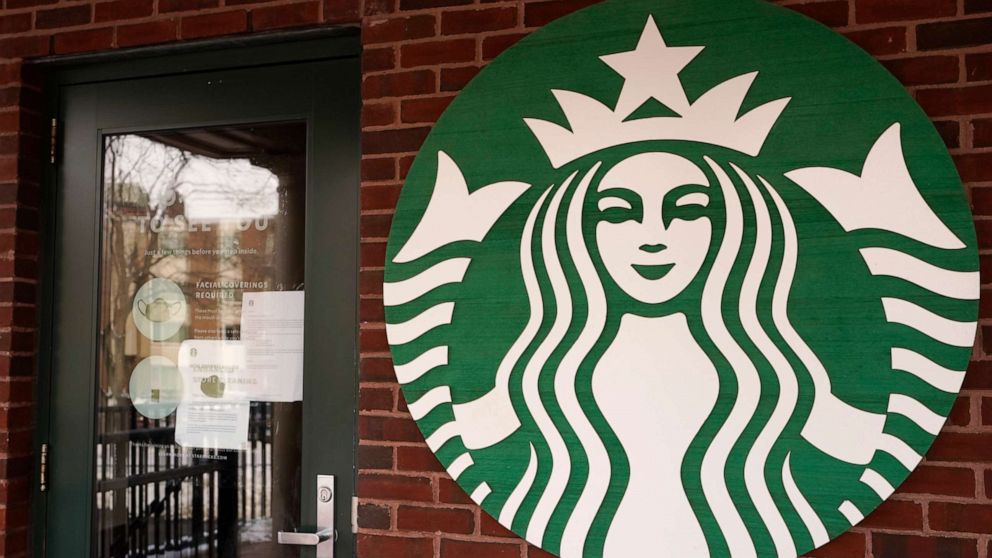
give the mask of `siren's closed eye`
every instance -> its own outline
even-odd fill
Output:
[[[625,209],[629,210],[633,208],[630,202],[624,199],[618,197],[614,197],[605,197],[599,200],[598,207],[599,211],[605,211],[611,209]]]
[[[675,204],[676,207],[694,206],[708,207],[709,197],[705,192],[694,192],[683,196],[678,199]]]

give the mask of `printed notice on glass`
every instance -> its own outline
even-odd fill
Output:
[[[190,402],[180,404],[177,411],[175,437],[176,443],[182,447],[227,450],[243,450],[247,448],[250,408],[250,402]]]
[[[246,352],[243,344],[238,341],[204,340],[186,340],[181,343],[178,358],[178,366],[185,388],[183,396],[183,402],[211,402],[250,401],[260,389],[259,378],[249,373],[246,362]]]
[[[285,402],[302,401],[303,397],[304,302],[304,291],[279,291],[275,292],[244,292],[242,302],[241,327],[241,340],[245,350],[245,361],[248,374],[258,379],[258,387],[251,399],[257,401]]]

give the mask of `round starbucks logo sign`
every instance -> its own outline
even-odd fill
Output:
[[[672,556],[795,557],[822,545],[856,524],[894,492],[921,460],[944,423],[961,385],[975,335],[979,283],[974,229],[959,178],[937,132],[899,83],[857,47],[804,17],[756,0],[616,0],[591,7],[545,27],[499,57],[454,101],[426,142],[407,179],[391,231],[384,288],[388,335],[398,380],[427,443],[450,474],[486,512],[530,542],[562,557],[628,557],[659,548]]]

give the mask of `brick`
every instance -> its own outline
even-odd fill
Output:
[[[953,116],[992,112],[992,85],[976,85],[954,88],[941,88],[920,90],[917,94],[917,98],[922,107],[932,116]]]
[[[397,11],[397,7],[396,6],[397,0],[364,0],[364,5],[362,8],[362,14],[367,17],[375,17],[393,13]],[[358,1],[356,0],[346,0],[349,1]]]
[[[395,382],[396,378],[392,362],[388,357],[371,357],[363,356],[360,361],[360,380],[368,382]]]
[[[492,60],[504,52],[528,35],[525,33],[515,33],[513,34],[506,34],[487,37],[483,40],[482,47],[482,54],[483,60]]]
[[[496,7],[481,9],[443,12],[441,22],[441,33],[445,35],[453,35],[499,31],[517,26],[518,9],[514,7]]]
[[[394,408],[394,401],[395,397],[392,389],[379,387],[362,387],[359,392],[359,411],[392,411]]]
[[[976,488],[974,471],[970,469],[953,467],[924,465],[916,469],[899,488],[899,493],[908,495],[917,494],[922,494],[953,497],[970,498],[974,497],[976,493]]]
[[[252,29],[259,30],[279,29],[317,23],[320,15],[320,1],[315,2],[306,2],[259,8],[253,9],[251,20]]]
[[[404,153],[418,151],[430,131],[430,128],[421,127],[417,128],[411,128],[366,132],[362,133],[362,144],[366,154],[372,155],[390,153]]]
[[[992,11],[992,0],[964,0],[964,6],[965,14],[972,14]]]
[[[233,11],[183,17],[180,23],[180,33],[182,38],[186,39],[211,37],[243,32],[247,30],[247,13],[242,10]]]
[[[987,44],[992,36],[992,17],[966,20],[922,24],[917,27],[917,47],[921,50],[927,50],[948,49]]]
[[[154,5],[153,0],[115,0],[113,1],[100,3],[96,4],[94,18],[96,22],[112,21],[116,21],[150,16],[153,12]]]
[[[400,60],[401,66],[407,68],[452,63],[462,63],[475,60],[476,50],[476,39],[457,39],[441,40],[401,45],[400,50]]]
[[[928,512],[930,528],[938,531],[949,532],[974,533],[984,533],[992,523],[992,504],[969,504],[938,502],[930,502]]]
[[[56,4],[59,0],[6,0],[5,7],[10,10],[22,8],[41,6],[45,5]]]
[[[385,315],[383,302],[381,298],[361,298],[359,304],[359,319],[362,325],[371,323],[382,324],[385,320]],[[393,410],[392,401],[391,399],[388,407],[378,410]]]
[[[36,12],[35,17],[35,27],[39,29],[51,29],[56,28],[83,25],[91,22],[91,6],[87,5],[77,5],[68,7],[43,10]]]
[[[382,296],[383,288],[383,279],[384,273],[380,270],[361,270],[359,276],[359,293],[363,296],[371,295]]]
[[[178,36],[178,21],[174,19],[164,19],[149,22],[119,26],[117,30],[117,43],[119,47],[127,47],[161,43],[176,40]]]
[[[462,509],[413,506],[406,506],[400,505],[397,511],[397,529],[405,531],[409,531],[460,534],[466,535],[474,533],[475,527],[474,511]]]
[[[362,68],[364,73],[388,70],[395,68],[396,63],[395,56],[395,49],[392,47],[370,48],[366,47],[363,51],[362,60]]]
[[[517,538],[517,536],[509,530],[503,526],[495,519],[484,511],[480,513],[480,534],[489,537],[512,538]],[[531,552],[529,556],[533,555]]]
[[[992,361],[973,361],[969,364],[968,371],[965,378],[963,389],[970,390],[975,390],[992,389]],[[983,281],[992,278],[992,272],[986,273],[987,269],[983,266],[982,273]],[[983,255],[982,260],[984,266],[987,260]]]
[[[360,534],[357,542],[358,550],[358,555],[364,558],[434,558],[434,544],[431,538],[396,537],[365,534]]]
[[[377,416],[359,416],[359,431],[360,439],[366,440],[404,442],[423,442],[424,438],[415,422],[409,418],[401,418]]]
[[[937,437],[927,456],[930,461],[963,462],[992,462],[992,433],[979,433],[945,432]]]
[[[884,28],[846,32],[845,36],[872,55],[890,55],[903,53],[907,51],[907,36],[905,27],[888,27]]]
[[[527,553],[527,558],[558,558],[548,552],[534,546],[528,544]]]
[[[372,127],[383,126],[395,123],[397,118],[397,112],[395,103],[391,102],[386,102],[376,103],[368,102],[363,105],[361,120],[363,128]]]
[[[840,27],[848,25],[850,13],[848,1],[845,0],[832,1],[787,5],[788,8],[803,14],[825,25],[832,27]]]
[[[387,352],[389,348],[384,329],[362,329],[360,333],[359,340],[360,345],[363,351],[376,352]],[[378,247],[380,244],[384,253],[385,242],[374,243]],[[367,260],[363,256],[363,262]]]
[[[433,70],[418,70],[387,74],[367,76],[363,81],[363,95],[366,100],[387,97],[427,94],[435,92],[437,77]]]
[[[962,155],[954,157],[955,162],[962,180],[969,182],[992,181],[992,153],[987,152]],[[979,225],[976,222],[976,229]]]
[[[930,536],[923,536],[880,533],[873,533],[872,538],[872,545],[874,558],[978,558],[977,541],[973,539],[949,538]]]
[[[388,214],[381,214],[377,215],[362,215],[360,225],[362,238],[384,238],[388,237],[392,221],[392,215]]]
[[[598,3],[602,0],[553,0],[550,1],[530,3],[525,5],[524,20],[525,27],[541,27],[559,18],[594,4]]]
[[[387,209],[395,209],[400,193],[400,187],[397,185],[377,185],[369,187],[363,187],[360,192],[361,202],[361,207],[368,210]]]
[[[108,28],[92,29],[61,33],[55,35],[53,39],[53,51],[58,54],[74,53],[78,52],[102,50],[111,48],[113,44],[114,34],[114,28],[106,27]]]
[[[393,455],[393,448],[388,446],[373,446],[372,445],[359,445],[357,463],[359,469],[364,470],[374,470],[378,469],[387,470],[391,470],[394,464]]]
[[[28,403],[33,402],[34,392],[34,388],[30,372],[24,375],[29,377],[18,377],[14,378],[6,376],[10,371],[4,371],[5,378],[0,379],[0,401],[12,403]],[[16,357],[10,360],[32,360],[24,357]],[[33,368],[33,363],[29,362],[29,368]]]
[[[440,556],[444,558],[519,558],[521,550],[519,544],[481,542],[441,539]]]
[[[398,163],[400,174],[400,180],[406,180],[406,179],[415,159],[414,155],[408,155],[399,159]]]
[[[480,72],[482,68],[478,66],[461,66],[463,67],[444,68],[441,70],[440,81],[440,89],[444,92],[460,91]]]
[[[957,10],[957,0],[855,0],[855,18],[858,23],[875,23],[914,20],[930,19],[955,15]]]
[[[992,468],[991,470],[986,471],[984,476],[985,484],[985,495],[992,495]]]
[[[49,54],[49,37],[41,35],[16,37],[0,38],[0,58],[22,58],[40,56]]]
[[[933,123],[937,131],[946,145],[950,149],[955,149],[961,147],[961,127],[959,122],[952,120],[934,121]]]
[[[923,506],[917,503],[898,500],[888,500],[883,503],[867,517],[861,526],[871,529],[914,530],[921,530],[923,526]]]
[[[439,488],[438,492],[440,501],[446,503],[468,505],[474,505],[474,503],[469,497],[467,493],[454,481],[449,478],[439,478]]]
[[[219,0],[159,0],[159,13],[185,11],[194,11],[203,10],[219,6]]]
[[[357,491],[359,498],[375,500],[400,501],[416,501],[429,502],[433,501],[433,490],[429,478],[381,474],[374,474],[360,473],[358,479]]]
[[[400,9],[405,11],[410,10],[417,10],[467,5],[473,3],[473,0],[399,0]]]
[[[386,242],[363,242],[360,247],[360,259],[361,265],[375,267],[385,267],[385,262]],[[373,330],[371,331],[364,331],[360,337],[361,346],[364,350],[381,351],[389,350],[385,342],[385,335],[384,330],[379,331]]]
[[[32,24],[32,17],[30,13],[19,13],[21,14],[4,15],[0,15],[0,36],[5,35],[9,35],[29,30]]]
[[[899,79],[906,86],[918,85],[957,83],[960,74],[958,56],[922,56],[918,57],[894,59],[882,61],[883,65]]]
[[[983,397],[981,407],[982,424],[985,426],[992,426],[992,397]]]
[[[435,123],[453,100],[454,96],[445,96],[443,97],[419,98],[415,99],[403,100],[401,104],[401,122],[406,123]]]
[[[416,16],[381,19],[368,19],[363,26],[362,38],[365,45],[373,45],[379,43],[389,43],[433,37],[436,33],[437,22],[434,15],[417,15]]]
[[[966,77],[968,81],[987,81],[992,80],[992,52],[986,53],[978,53],[966,55]]]
[[[360,0],[324,0],[324,18],[328,23],[337,24],[352,24],[361,22],[361,4]]]
[[[847,532],[833,540],[829,543],[809,554],[809,558],[853,558],[865,556],[867,543],[864,534],[852,532]]]
[[[360,504],[358,507],[358,527],[364,529],[373,529],[386,530],[390,528],[391,522],[391,512],[389,507],[369,504]]]
[[[362,181],[387,181],[396,179],[396,167],[395,160],[390,157],[384,157],[380,158],[363,158],[361,165]]]
[[[971,397],[963,396],[957,398],[949,416],[948,424],[961,427],[968,426],[971,422]]]
[[[432,473],[443,472],[444,469],[432,451],[427,446],[405,446],[397,448],[396,455],[396,465],[398,470],[414,472],[428,472]]]

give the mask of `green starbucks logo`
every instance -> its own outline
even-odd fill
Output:
[[[941,428],[961,386],[975,334],[979,285],[975,236],[961,184],[943,144],[921,110],[876,62],[845,40],[798,15],[756,0],[623,0],[593,6],[540,30],[494,61],[453,103],[427,141],[407,180],[391,232],[384,289],[388,331],[398,380],[428,444],[453,478],[492,516],[530,542],[562,557],[628,557],[658,548],[673,556],[794,557],[819,547],[856,524],[888,497],[918,464]]]

